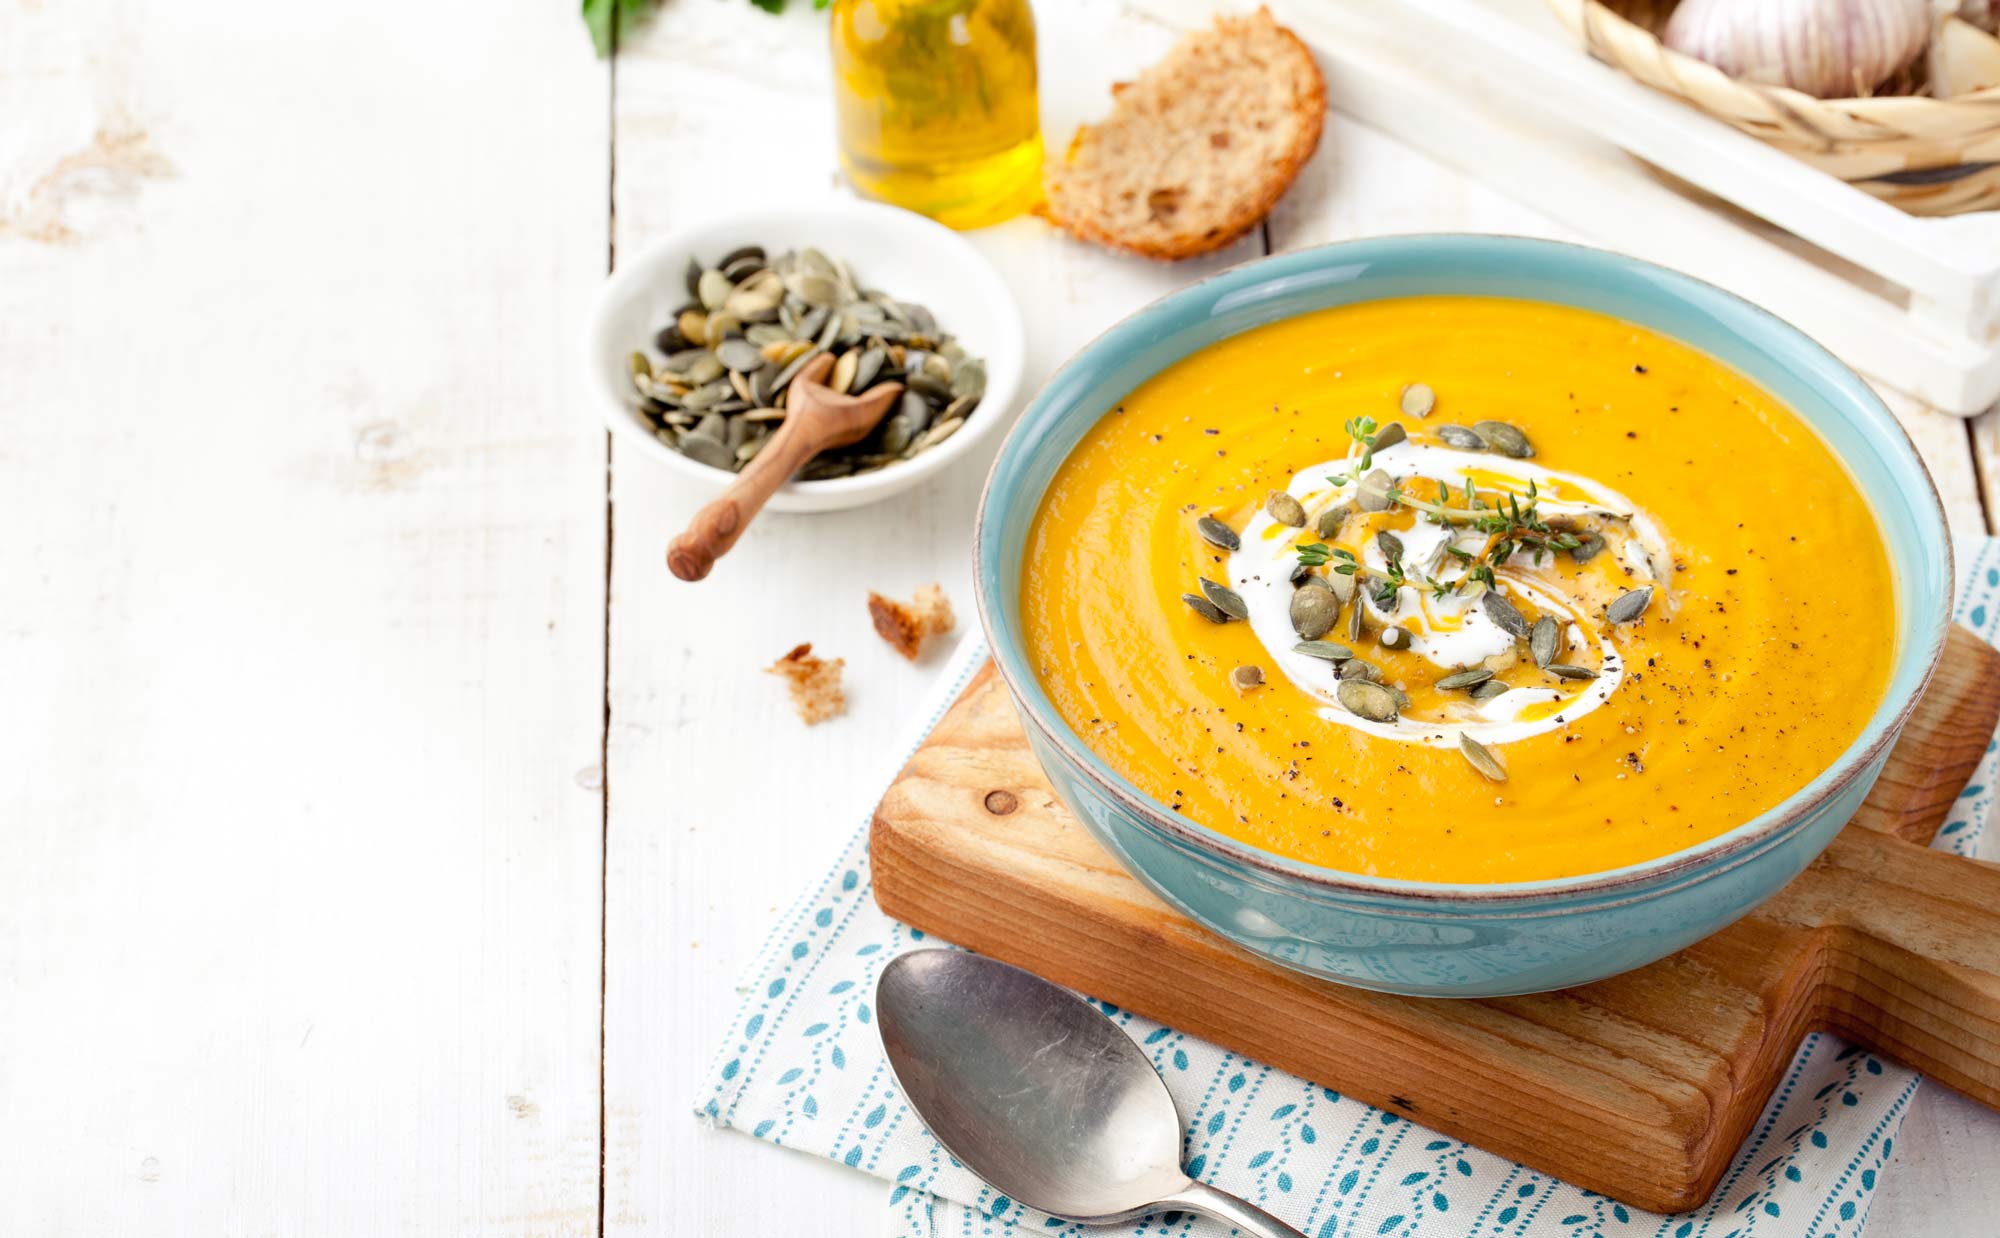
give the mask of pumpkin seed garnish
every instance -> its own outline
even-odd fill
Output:
[[[1295,631],[1302,640],[1315,641],[1326,635],[1337,620],[1340,607],[1338,600],[1328,589],[1302,588],[1293,592],[1289,607],[1289,617]]]
[[[1372,450],[1378,452],[1392,446],[1405,442],[1407,438],[1407,432],[1401,423],[1390,422],[1377,431],[1371,444]]]
[[[1383,629],[1378,636],[1378,643],[1383,647],[1395,650],[1410,648],[1415,635],[1407,628],[1400,626],[1391,626]]]
[[[1336,574],[1330,577],[1319,578],[1335,595],[1343,605],[1353,601],[1357,592],[1357,582],[1353,575]]]
[[[1532,628],[1529,637],[1530,651],[1537,666],[1547,668],[1559,652],[1560,626],[1553,617],[1545,615],[1538,618]]]
[[[1305,569],[1302,574],[1295,575],[1294,583],[1301,588],[1317,588],[1337,593],[1338,592],[1333,581],[1340,578],[1330,578],[1311,573],[1310,569]],[[1305,568],[1301,563],[1300,568]]]
[[[1624,624],[1634,621],[1644,613],[1650,604],[1654,590],[1651,585],[1632,590],[1615,599],[1606,610],[1607,619],[1614,624]]]
[[[1319,538],[1330,540],[1336,537],[1350,510],[1346,504],[1338,504],[1324,512],[1318,517],[1314,527]]]
[[[1584,681],[1597,679],[1599,675],[1597,671],[1587,668],[1570,664],[1552,663],[1542,667],[1546,672],[1560,679],[1568,681]]]
[[[1485,613],[1491,621],[1509,635],[1518,639],[1530,636],[1528,622],[1518,608],[1494,589],[1489,588],[1481,596],[1481,604]]]
[[[1361,679],[1376,683],[1383,682],[1383,675],[1379,667],[1364,659],[1356,657],[1343,662],[1337,669],[1337,677],[1341,679]]]
[[[1507,775],[1504,767],[1492,750],[1462,731],[1459,736],[1459,749],[1466,759],[1481,775],[1494,782],[1506,782]]]
[[[1477,422],[1472,428],[1492,449],[1512,458],[1532,458],[1535,454],[1533,446],[1522,431],[1508,423],[1491,420]]]
[[[1397,720],[1398,710],[1395,695],[1383,686],[1364,679],[1343,679],[1335,692],[1339,703],[1351,713],[1366,720],[1381,723],[1391,723]]]
[[[1406,415],[1424,419],[1432,412],[1435,405],[1435,392],[1426,384],[1419,382],[1404,386],[1399,399],[1399,408]]]
[[[1473,700],[1483,703],[1505,693],[1510,690],[1510,685],[1497,679],[1491,679],[1474,687],[1469,694]]]
[[[1204,577],[1198,579],[1201,591],[1216,607],[1234,618],[1247,621],[1249,617],[1247,606],[1241,596],[1235,590]]]
[[[1578,544],[1568,551],[1574,562],[1580,565],[1587,563],[1603,550],[1606,544],[1601,534],[1587,531],[1576,534]]]
[[[1347,641],[1359,643],[1365,632],[1365,604],[1358,595],[1353,597],[1349,605],[1349,615],[1346,631]]]
[[[820,351],[836,355],[830,387],[855,393],[885,381],[903,382],[907,394],[877,430],[854,444],[822,452],[799,469],[802,481],[866,473],[922,453],[947,440],[978,405],[987,385],[984,364],[941,331],[929,309],[862,288],[846,265],[808,248],[770,259],[759,246],[741,246],[710,266],[690,258],[681,281],[688,299],[650,339],[654,354],[638,353],[630,364],[637,408],[662,443],[710,467],[739,470],[758,454],[783,416],[787,386]],[[724,418],[711,433],[696,433],[696,423],[711,414]]]
[[[1295,528],[1303,528],[1306,522],[1306,514],[1302,505],[1294,496],[1284,491],[1272,491],[1267,498],[1265,509],[1268,515],[1279,524]]]
[[[1294,645],[1293,652],[1331,662],[1345,662],[1354,656],[1353,651],[1346,646],[1321,640],[1300,641]]]
[[[1453,448],[1477,452],[1486,450],[1487,445],[1485,439],[1470,428],[1455,424],[1448,423],[1439,425],[1436,432],[1441,441]]]
[[[1230,674],[1230,682],[1239,694],[1246,694],[1264,683],[1264,676],[1260,667],[1254,665],[1238,666]]]
[[[1393,480],[1386,471],[1377,469],[1362,478],[1357,487],[1356,503],[1363,512],[1379,512],[1387,510],[1393,503],[1389,493],[1394,487]]]
[[[1237,532],[1213,516],[1202,516],[1197,523],[1197,529],[1201,537],[1212,545],[1227,551],[1234,552],[1240,549],[1241,541]]]
[[[1200,616],[1214,624],[1227,624],[1233,617],[1205,597],[1195,593],[1184,593],[1181,597],[1184,602]]]
[[[1400,538],[1392,531],[1384,530],[1376,535],[1376,544],[1386,561],[1393,564],[1400,563],[1404,555],[1404,547]]]
[[[1493,672],[1483,667],[1471,667],[1452,673],[1437,680],[1434,686],[1441,691],[1454,691],[1475,688],[1485,683],[1493,678]]]

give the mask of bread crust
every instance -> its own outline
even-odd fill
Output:
[[[1103,123],[1081,127],[1064,159],[1046,172],[1043,216],[1077,238],[1154,259],[1177,260],[1213,252],[1234,242],[1269,215],[1316,149],[1323,130],[1326,107],[1325,83],[1307,48],[1292,32],[1277,24],[1266,8],[1244,18],[1220,18],[1212,30],[1188,35],[1168,56],[1133,82],[1114,86],[1114,113]],[[1076,184],[1078,170],[1092,170],[1086,161],[1098,158],[1093,144],[1115,129],[1121,134],[1142,130],[1149,120],[1127,105],[1135,97],[1154,93],[1181,75],[1204,67],[1199,62],[1223,40],[1237,40],[1243,49],[1265,40],[1272,41],[1283,63],[1265,79],[1266,88],[1290,93],[1279,105],[1297,128],[1292,136],[1218,214],[1204,215],[1183,229],[1136,228],[1114,218]],[[1137,185],[1120,195],[1127,200],[1144,188],[1150,205],[1158,195],[1174,193],[1173,187]],[[1204,84],[1218,92],[1241,83],[1210,81]],[[1226,121],[1215,133],[1230,133]],[[1155,116],[1149,122],[1157,126],[1166,123]],[[1244,134],[1254,142],[1258,134]]]

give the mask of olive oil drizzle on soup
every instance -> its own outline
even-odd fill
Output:
[[[1845,468],[1811,429],[1764,391],[1705,354],[1626,322],[1568,307],[1493,298],[1423,297],[1329,309],[1246,332],[1181,361],[1110,409],[1061,466],[1041,502],[1025,557],[1021,611],[1030,655],[1055,708],[1092,749],[1148,795],[1195,821],[1275,854],[1356,873],[1435,882],[1516,882],[1604,871],[1674,852],[1745,823],[1807,783],[1855,739],[1880,700],[1895,650],[1890,566],[1871,512]],[[1436,396],[1427,417],[1405,413],[1406,389],[1419,382]]]

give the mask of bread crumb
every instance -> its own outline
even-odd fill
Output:
[[[811,643],[801,643],[766,669],[768,673],[776,674],[787,680],[792,704],[805,724],[814,725],[844,713],[846,702],[841,682],[844,659],[826,660],[812,655]]]
[[[868,600],[869,613],[876,631],[890,646],[907,659],[915,661],[928,637],[950,632],[955,627],[955,618],[949,602],[940,585],[935,583],[918,590],[909,604],[900,603],[871,591]]]

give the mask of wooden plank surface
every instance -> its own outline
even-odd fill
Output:
[[[1584,1187],[1652,1211],[1679,1212],[1706,1201],[1807,1032],[1826,1026],[1930,1073],[1989,1105],[2000,1104],[2000,867],[1925,848],[1983,754],[2000,706],[2000,654],[1962,629],[1954,632],[1937,678],[1867,798],[1871,809],[1778,896],[1728,928],[1646,968],[1561,992],[1456,1002],[1400,997],[1314,980],[1247,952],[1170,908],[1125,871],[1058,802],[1027,744],[1015,709],[991,664],[976,676],[880,802],[869,841],[875,898],[885,912],[939,937],[991,955]]]
[[[574,336],[604,264],[607,72],[586,56],[572,11],[538,4],[420,6],[372,2],[259,10],[212,2],[0,5],[0,718],[0,1231],[9,1234],[588,1234],[596,1230],[601,802],[583,774],[600,759],[604,447],[575,398]]]

